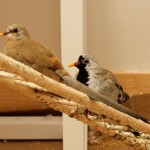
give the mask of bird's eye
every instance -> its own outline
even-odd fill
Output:
[[[18,31],[18,29],[16,28],[12,30],[13,33],[17,33]]]
[[[84,65],[85,64],[89,63],[89,61],[87,60],[83,60]]]

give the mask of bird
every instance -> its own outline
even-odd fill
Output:
[[[15,23],[7,27],[7,28],[5,32],[0,33],[0,36],[5,36],[7,37],[7,41],[4,47],[3,53],[13,58],[18,61],[23,63],[42,73],[47,76],[59,82],[63,82],[61,78],[54,72],[58,70],[59,70],[64,73],[64,74],[69,75],[69,74],[64,68],[61,63],[59,59],[53,52],[53,51],[48,48],[44,45],[39,42],[34,40],[31,38],[30,37],[29,33],[25,27],[23,25]]]
[[[129,99],[129,95],[124,91],[121,85],[115,76],[112,72],[100,66],[97,59],[96,58],[86,54],[82,54],[84,55],[80,55],[77,62],[70,64],[69,67],[73,67],[73,66],[77,67],[79,71],[76,75],[76,79],[80,82],[97,92],[102,94],[108,97],[114,101],[120,104],[124,103],[125,102]]]
[[[80,55],[77,62],[70,64],[69,67],[73,67],[73,66],[77,67],[79,71],[78,72],[75,76],[76,80],[77,80],[95,91],[104,95],[108,97],[112,100],[120,104],[121,104],[128,100],[129,99],[129,95],[128,94],[124,92],[122,87],[115,77],[112,72],[106,69],[101,67],[96,58],[86,54],[82,54],[84,55]],[[104,140],[109,139],[110,141],[110,137],[101,132],[89,127],[88,130],[89,132],[88,136],[89,138],[91,143],[93,142],[98,144]],[[89,116],[87,115],[92,113],[90,112],[86,109],[84,113],[85,116]],[[92,136],[91,134],[92,132]]]

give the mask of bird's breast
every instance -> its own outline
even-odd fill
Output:
[[[89,77],[89,75],[87,71],[86,70],[82,70],[81,72],[81,69],[77,75],[76,79],[80,82],[86,85],[88,85]]]

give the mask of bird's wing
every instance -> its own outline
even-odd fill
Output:
[[[108,70],[103,68],[100,68],[100,76],[101,80],[109,84],[116,85],[114,84],[119,84],[119,83],[116,78],[111,71]]]
[[[105,81],[107,81],[111,84],[114,84],[119,90],[123,90],[122,86],[121,85],[114,74],[110,71],[106,69],[103,69],[102,67],[102,75]]]
[[[63,68],[60,62],[60,61],[57,56],[53,54],[51,50],[37,42],[33,40],[29,39],[30,40],[25,40],[18,42],[17,40],[16,44],[14,43],[13,42],[13,46],[8,46],[12,44],[7,44],[6,47],[7,53],[9,53],[9,55],[17,55],[12,57],[20,57],[21,60],[25,60],[29,63],[31,64],[35,64],[39,66],[42,66],[51,68],[53,70],[61,69]]]
[[[105,90],[104,93],[105,91],[104,95],[106,92],[106,96],[108,94],[110,98],[114,98],[113,97],[120,103],[124,103],[127,100],[129,99],[129,95],[125,92],[124,91],[121,85],[117,79],[113,74],[112,72],[105,69],[102,69],[103,82],[103,86]]]
[[[31,40],[24,40],[26,41],[16,42],[14,40],[12,45],[11,41],[7,43],[4,49],[4,53],[9,56],[29,66],[30,66],[36,70],[58,81],[60,81],[60,77],[57,76],[54,71],[59,70],[63,70],[67,75],[67,71],[64,70],[62,65],[61,65],[60,61],[50,50],[39,43],[35,41]]]
[[[99,73],[99,83],[97,84],[97,88],[95,87],[97,91],[98,92],[99,92],[110,98],[115,101],[118,102],[118,97],[119,91],[118,86],[117,88],[115,84],[117,83],[116,77],[112,74],[112,72],[106,69],[102,68],[100,68]]]

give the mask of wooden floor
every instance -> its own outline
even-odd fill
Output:
[[[0,141],[0,150],[63,150],[63,142],[61,141]],[[105,145],[99,145],[96,144],[92,145],[88,145],[88,150],[104,150],[108,149],[115,150],[133,150],[132,148],[124,144],[110,144],[109,149],[107,144]]]
[[[0,141],[0,150],[63,150],[63,142],[61,141]]]

